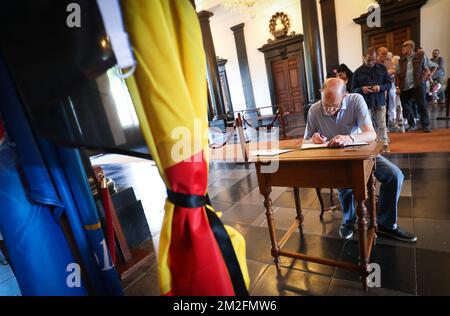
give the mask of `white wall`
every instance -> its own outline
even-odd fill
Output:
[[[261,107],[272,105],[268,84],[264,55],[257,50],[266,43],[269,38],[273,38],[269,31],[269,23],[271,16],[277,12],[282,11],[289,16],[291,25],[290,31],[294,31],[297,33],[302,33],[302,24],[300,6],[300,0],[275,0],[268,4],[259,6],[247,14],[243,14],[236,12],[231,12],[225,9],[215,1],[197,1],[197,11],[206,10],[213,12],[214,16],[210,20],[214,43],[217,57],[228,59],[226,67],[232,102],[235,110],[242,110],[246,108],[239,68],[233,32],[229,28],[240,23],[245,23],[244,31],[250,71],[254,93],[256,106]]]
[[[439,48],[441,52],[441,56],[446,60],[446,73],[447,77],[450,77],[450,0],[429,0],[422,8],[421,11],[421,45],[425,50],[427,54],[431,59],[432,52],[435,48]]]
[[[361,27],[352,20],[366,12],[369,6],[375,2],[372,0],[335,0],[337,32],[339,55],[339,62],[345,64],[353,71],[357,69],[362,63],[362,50]]]

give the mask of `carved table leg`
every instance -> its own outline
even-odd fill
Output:
[[[370,178],[369,176],[368,187],[368,194],[370,202],[371,208],[372,209],[370,214],[371,226],[375,228],[375,232],[376,233],[378,228],[377,225],[377,213],[376,192],[376,188],[375,183],[376,185],[376,179],[374,175],[374,171],[372,171]],[[374,239],[374,245],[376,242],[377,235],[375,234]]]
[[[279,254],[280,248],[276,240],[275,225],[273,212],[272,205],[272,201],[270,198],[270,194],[272,190],[268,184],[265,189],[263,194],[264,198],[264,206],[266,210],[266,216],[270,235],[271,245],[272,246],[271,250],[271,254],[274,258],[274,262],[276,266],[278,272],[280,272],[280,263]]]
[[[299,225],[298,227],[300,231],[301,235],[303,235],[303,224],[304,218],[301,207],[300,195],[300,191],[299,187],[294,187],[294,194],[295,204],[297,216],[297,220],[299,221]]]
[[[368,239],[367,234],[368,226],[367,213],[367,209],[364,203],[364,200],[357,200],[356,203],[356,210],[358,219],[357,220],[359,232],[360,261],[361,272],[362,278],[362,283],[364,291],[368,291],[367,278],[368,274],[367,270],[369,263],[369,258],[367,241]]]

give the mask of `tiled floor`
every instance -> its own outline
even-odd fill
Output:
[[[246,239],[248,267],[251,278],[251,295],[419,295],[450,294],[450,275],[448,268],[450,261],[450,209],[449,205],[450,163],[450,153],[435,154],[391,154],[386,157],[396,163],[406,176],[399,204],[399,226],[417,234],[419,238],[417,244],[409,244],[379,237],[370,261],[381,265],[382,269],[381,282],[382,288],[370,290],[368,294],[362,291],[358,274],[317,264],[286,258],[281,259],[282,274],[277,276],[270,252],[270,244],[262,198],[259,192],[254,166],[242,164],[230,164],[214,161],[210,163],[210,195],[214,207],[221,212],[223,223],[234,226]],[[304,237],[296,231],[285,245],[286,249],[299,251],[311,255],[356,262],[358,254],[356,237],[349,241],[339,239],[338,231],[342,215],[340,209],[326,213],[322,222],[319,218],[320,205],[314,189],[301,188],[301,199],[304,218]],[[145,200],[146,214],[153,237],[153,242],[157,247],[161,225],[162,204],[153,199],[164,199],[162,183],[154,180],[151,184],[129,176],[140,173],[128,171],[138,163],[141,171],[149,168],[154,173],[157,168],[144,160],[120,168],[116,165],[105,168],[109,177],[115,174],[118,187],[133,185],[139,198]],[[279,238],[287,230],[296,215],[292,188],[274,188],[271,194]],[[124,284],[126,295],[157,295],[156,255],[151,264],[144,268],[143,276]],[[322,195],[326,206],[330,205],[329,190],[323,190]],[[333,201],[338,204],[336,195]],[[149,192],[153,202],[150,204]]]
[[[270,243],[262,197],[259,192],[255,171],[253,165],[224,163],[219,161],[211,161],[208,191],[215,209],[222,212],[223,222],[237,229],[245,237],[247,248],[247,261],[251,280],[250,295],[430,295],[439,294],[450,295],[450,203],[450,153],[435,154],[391,154],[386,157],[397,164],[406,175],[399,203],[399,225],[403,228],[418,234],[417,244],[408,244],[379,237],[370,262],[381,264],[382,269],[381,284],[383,288],[372,289],[367,293],[362,291],[358,275],[344,270],[287,258],[281,259],[282,273],[278,276],[270,254]],[[345,242],[339,238],[338,231],[342,215],[340,209],[325,213],[324,220],[319,220],[320,205],[314,189],[301,188],[301,200],[304,217],[304,237],[296,231],[284,247],[290,250],[297,250],[308,254],[330,258],[357,261],[357,238]],[[108,176],[114,179],[119,187],[133,186],[138,198],[142,200],[153,238],[153,243],[157,249],[162,221],[165,189],[152,163],[134,158],[122,161],[116,157],[111,164],[102,164]],[[271,194],[279,238],[287,230],[296,215],[292,188],[274,188]],[[151,265],[144,267],[143,277],[123,283],[128,295],[153,295],[158,293],[155,268],[156,254]],[[293,135],[303,133],[304,124],[299,124],[287,132]],[[433,120],[434,127],[448,128],[449,122]],[[329,190],[323,190],[322,195],[326,206],[330,205]],[[250,127],[245,131],[250,139],[254,136]],[[434,111],[433,117],[441,115],[440,111]],[[335,195],[334,203],[340,204]]]

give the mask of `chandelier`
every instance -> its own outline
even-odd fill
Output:
[[[266,4],[272,2],[272,0],[222,0],[222,6],[227,9],[233,11],[237,11],[241,13],[248,12],[260,5]]]

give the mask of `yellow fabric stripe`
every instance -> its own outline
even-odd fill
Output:
[[[241,234],[236,230],[228,225],[224,225],[225,228],[229,236],[236,254],[244,280],[247,290],[250,286],[250,279],[248,271],[247,263],[246,258],[246,247],[245,240]]]
[[[90,225],[85,225],[84,228],[86,230],[96,230],[101,228],[101,225],[99,221],[98,223]]]
[[[172,285],[172,277],[170,272],[169,263],[169,249],[171,240],[172,232],[172,222],[174,210],[174,205],[166,199],[165,208],[165,213],[162,228],[160,234],[160,238],[158,258],[158,279],[160,291],[161,295],[165,295],[171,291]]]
[[[130,35],[138,64],[135,73],[135,77],[142,104],[141,114],[145,114],[150,132],[147,142],[154,142],[152,155],[159,158],[161,168],[165,169],[207,148],[207,107],[206,66],[199,23],[196,13],[189,1],[185,0],[173,0],[159,1],[136,0],[132,1],[122,1],[126,25]],[[172,152],[178,153],[174,145],[181,144],[180,139],[186,140],[185,146],[180,146],[180,157],[172,157]]]

